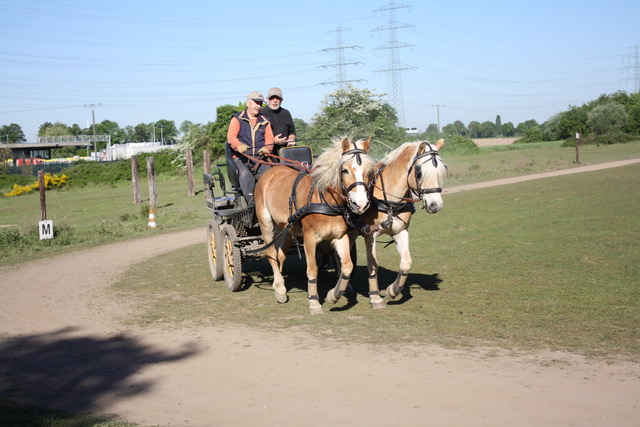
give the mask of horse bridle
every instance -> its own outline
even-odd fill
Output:
[[[430,155],[434,167],[438,167],[438,151],[432,148],[429,143],[429,150],[415,156],[413,162],[408,170],[407,175],[408,177],[413,169],[414,172],[414,176],[417,188],[417,189],[410,188],[411,192],[420,198],[426,194],[441,193],[443,188],[439,187],[425,188],[420,188],[420,183],[422,179],[422,171],[421,166],[418,161]]]
[[[343,153],[342,152],[342,156],[351,154],[355,156],[358,165],[362,165],[362,161],[361,154],[367,154],[365,150],[357,148],[357,146],[352,142],[354,148]],[[347,187],[344,186],[344,184],[340,184],[346,196],[354,188],[359,185],[365,186],[368,193],[369,187],[365,182],[361,181],[355,181]],[[345,162],[340,162],[340,169]]]

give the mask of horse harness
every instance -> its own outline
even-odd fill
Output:
[[[403,213],[416,213],[414,202],[420,201],[422,196],[426,194],[441,193],[443,188],[437,187],[423,189],[419,187],[419,183],[422,179],[422,169],[418,161],[430,155],[434,167],[438,166],[437,159],[438,151],[433,149],[429,144],[430,149],[420,154],[416,154],[407,172],[407,179],[413,170],[417,189],[415,189],[409,186],[409,191],[417,198],[397,197],[401,201],[389,201],[387,197],[389,193],[385,190],[384,181],[382,178],[382,172],[386,165],[383,164],[375,173],[373,181],[375,187],[375,179],[379,177],[382,192],[384,197],[383,201],[374,197],[373,199],[379,212],[387,212],[388,216],[380,225],[385,230],[390,228],[393,221],[393,217]]]
[[[312,203],[311,198],[316,188],[313,180],[308,195],[306,204],[298,208],[298,203],[296,193],[297,188],[301,180],[310,173],[306,170],[301,170],[297,176],[292,186],[291,193],[289,200],[289,207],[290,215],[288,219],[288,224],[293,225],[299,221],[305,216],[311,214],[319,214],[333,216],[342,216],[349,227],[354,228],[361,232],[368,232],[368,225],[358,219],[352,219],[349,211],[348,198],[343,194],[348,194],[353,188],[360,185],[364,186],[369,192],[369,187],[365,182],[359,181],[354,182],[348,186],[341,184],[342,194],[329,187],[329,190],[348,204],[330,204],[326,199],[323,193],[319,193],[321,203]],[[356,143],[352,142],[354,148],[343,153],[342,156],[349,155],[354,155],[358,164],[361,165],[362,161],[361,155],[367,152],[356,147]]]

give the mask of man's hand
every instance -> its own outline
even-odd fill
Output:
[[[294,140],[288,140],[287,142],[287,146],[294,146],[296,143],[296,141]]]
[[[249,148],[248,146],[244,144],[240,144],[237,149],[238,152],[242,153],[246,152]]]

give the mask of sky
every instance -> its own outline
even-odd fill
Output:
[[[217,106],[244,102],[249,91],[266,93],[272,85],[283,89],[284,105],[294,117],[309,122],[321,109],[327,95],[338,88],[338,62],[351,63],[342,67],[346,79],[392,102],[390,54],[394,52],[399,86],[401,125],[424,131],[429,124],[478,121],[495,121],[519,123],[532,119],[542,123],[558,113],[622,89],[631,93],[638,90],[637,46],[640,42],[640,3],[636,0],[585,1],[541,0],[534,2],[498,1],[417,1],[407,2],[326,0],[321,2],[279,1],[150,1],[0,0],[0,125],[20,124],[28,142],[35,142],[39,126],[47,121],[87,127],[92,121],[92,104],[96,122],[112,120],[122,127],[171,119],[179,126],[185,119],[198,124],[214,121]]]

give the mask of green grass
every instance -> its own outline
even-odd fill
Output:
[[[605,145],[588,145],[580,148],[580,165],[575,165],[575,148],[561,147],[562,141],[550,142],[507,145],[509,146],[481,147],[481,154],[475,155],[447,155],[445,150],[442,155],[449,168],[449,177],[447,181],[447,186],[457,185],[548,171],[573,168],[579,166],[640,157],[640,143]]]
[[[124,301],[133,301],[135,315],[126,322],[179,329],[194,324],[240,324],[264,330],[291,330],[308,332],[316,337],[376,344],[425,343],[454,347],[490,346],[517,351],[562,350],[595,357],[622,357],[640,361],[640,263],[640,222],[637,214],[640,209],[640,164],[625,167],[446,195],[444,211],[434,215],[416,212],[410,229],[413,266],[404,295],[381,312],[368,308],[364,251],[359,240],[359,261],[352,283],[358,293],[357,301],[342,300],[335,308],[326,307],[324,316],[309,316],[306,302],[304,263],[293,257],[284,269],[290,292],[290,303],[277,305],[270,285],[271,271],[265,260],[245,262],[246,286],[241,292],[229,293],[222,282],[213,283],[209,275],[204,243],[165,255],[129,270],[112,289]],[[379,245],[381,287],[393,280],[399,259],[395,247]],[[336,283],[332,271],[320,275],[321,293]]]
[[[170,177],[160,176],[158,180],[158,207],[155,214],[159,229],[148,229],[148,185],[145,179],[141,180],[140,186],[143,203],[139,205],[134,204],[131,183],[125,182],[112,185],[92,185],[84,187],[48,191],[46,195],[47,205],[47,218],[53,221],[55,237],[51,240],[39,241],[37,223],[41,219],[39,194],[32,194],[9,198],[0,197],[0,265],[9,265],[59,253],[111,242],[197,227],[201,226],[210,215],[204,206],[204,195],[202,191],[194,197],[188,197],[186,177]],[[548,142],[496,147],[483,147],[480,154],[463,156],[448,156],[445,149],[443,156],[449,167],[450,173],[446,186],[462,184],[531,173],[574,167],[575,149],[560,147],[560,142]],[[630,143],[602,146],[586,146],[581,148],[581,164],[599,163],[614,160],[640,157],[640,143]],[[202,188],[201,169],[196,172],[196,191]]]
[[[159,177],[158,182],[158,207],[154,213],[159,228],[151,229],[147,228],[149,216],[148,185],[145,179],[140,186],[142,204],[133,203],[132,183],[123,183],[112,186],[101,185],[46,191],[47,218],[53,221],[54,239],[40,241],[38,237],[38,223],[41,217],[39,194],[30,194],[9,198],[0,198],[0,250],[0,266],[29,260],[39,257],[115,241],[193,228],[203,223],[210,215],[205,206],[200,172],[196,177],[196,196],[188,196],[187,177]]]
[[[359,260],[352,282],[358,294],[356,301],[344,299],[322,316],[308,316],[304,285],[304,262],[291,257],[285,269],[291,302],[277,306],[270,286],[271,272],[265,260],[247,261],[244,266],[247,286],[241,292],[229,293],[222,282],[211,282],[203,243],[159,257],[129,270],[113,288],[114,296],[138,311],[124,322],[178,329],[195,324],[245,325],[263,330],[305,332],[320,339],[377,344],[432,343],[452,347],[493,346],[518,351],[563,350],[601,358],[625,358],[640,362],[640,287],[639,282],[640,234],[638,189],[640,166],[634,166],[447,195],[444,210],[436,215],[415,214],[411,228],[413,267],[405,293],[383,311],[370,310],[367,300],[364,250],[359,239]],[[48,217],[62,233],[51,241],[38,241],[36,224],[41,219],[38,194],[0,200],[0,265],[13,264],[44,256],[109,242],[198,227],[203,227],[210,214],[204,207],[204,194],[188,197],[186,178],[159,178],[158,230],[148,230],[146,203],[134,205],[130,183],[47,192]],[[443,156],[451,172],[447,186],[574,167],[575,149],[559,147],[558,142],[502,147],[486,147],[474,156]],[[0,425],[22,425],[123,427],[133,425],[110,417],[93,417],[24,406],[0,400]],[[582,165],[640,157],[640,143],[580,147]],[[398,262],[396,247],[379,245],[381,287],[393,280]],[[322,293],[335,283],[334,272],[328,270],[320,276]],[[148,198],[146,182],[141,182],[142,199]],[[195,189],[203,187],[198,177]]]

